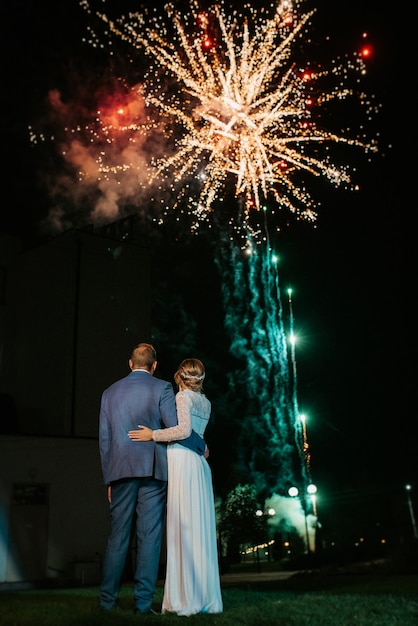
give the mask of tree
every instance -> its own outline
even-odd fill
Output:
[[[226,549],[225,554],[229,562],[238,562],[241,560],[240,551],[243,546],[253,546],[257,545],[265,540],[267,530],[265,516],[257,516],[256,511],[260,509],[257,499],[256,489],[254,485],[242,485],[238,484],[232,491],[230,491],[220,507],[219,524],[219,532],[221,557],[224,556],[224,547],[226,544]]]

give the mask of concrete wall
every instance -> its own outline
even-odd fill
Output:
[[[150,273],[147,249],[127,242],[121,242],[86,232],[70,230],[38,247],[26,251],[16,257],[7,269],[7,287],[3,318],[3,333],[4,341],[0,373],[0,391],[13,399],[17,411],[18,431],[23,434],[66,436],[97,436],[97,420],[101,394],[104,388],[129,372],[128,361],[132,347],[140,341],[150,341]]]
[[[149,249],[132,241],[130,219],[98,233],[87,231],[70,230],[34,248],[22,250],[17,240],[0,234],[0,573],[0,585],[49,580],[77,581],[83,584],[98,584],[109,524],[106,489],[102,483],[98,446],[98,422],[101,394],[108,385],[129,373],[128,360],[133,346],[140,341],[151,341],[151,298]]]
[[[27,581],[55,580],[74,581],[84,584],[95,584],[99,582],[101,565],[109,529],[109,518],[105,487],[102,481],[97,440],[69,438],[48,438],[13,436],[0,436],[0,584]]]

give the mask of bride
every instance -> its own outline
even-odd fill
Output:
[[[168,468],[167,511],[167,565],[162,608],[162,613],[169,612],[184,616],[200,613],[221,613],[223,609],[219,572],[213,487],[211,470],[205,455],[200,455],[176,442],[189,436],[193,428],[202,438],[211,414],[211,404],[203,392],[203,381],[205,377],[205,367],[199,359],[189,358],[182,361],[173,377],[179,389],[176,398],[178,425],[170,428],[153,430],[143,425],[138,425],[139,430],[129,431],[129,437],[135,441],[172,442],[167,446]]]

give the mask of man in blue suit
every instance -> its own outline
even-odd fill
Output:
[[[166,444],[154,442],[134,442],[128,436],[129,431],[137,428],[137,424],[146,423],[152,430],[178,425],[174,391],[171,383],[154,377],[157,361],[154,346],[142,342],[135,347],[129,360],[130,374],[107,388],[102,394],[99,424],[99,444],[102,470],[104,482],[108,487],[111,527],[103,565],[103,574],[100,589],[100,607],[105,610],[116,610],[135,517],[137,548],[134,587],[135,613],[152,613],[152,606],[158,574],[166,500],[166,493],[168,476]],[[200,454],[205,452],[205,441],[192,430],[190,437],[180,442]]]

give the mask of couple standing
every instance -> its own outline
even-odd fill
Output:
[[[223,611],[218,564],[215,511],[211,471],[206,459],[207,449],[203,437],[210,415],[210,402],[201,391],[205,373],[203,364],[197,359],[186,359],[180,365],[174,378],[180,390],[175,397],[171,383],[154,377],[157,361],[154,346],[141,342],[135,347],[129,361],[131,373],[105,390],[102,396],[99,429],[99,442],[103,479],[108,488],[111,528],[105,555],[100,593],[100,607],[105,610],[116,609],[134,523],[136,530],[136,567],[134,577],[134,592],[135,612],[141,614],[153,613],[152,605],[157,580],[165,515],[167,527],[167,564],[162,611],[187,616],[198,613],[219,613]]]

